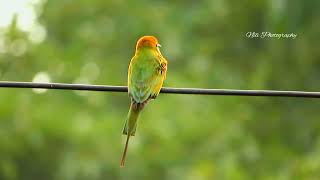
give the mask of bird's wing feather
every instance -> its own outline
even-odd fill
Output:
[[[136,64],[134,60],[130,63],[129,75],[130,74],[131,78],[129,78],[129,83],[128,81],[129,89],[129,93],[133,100],[138,103],[142,103],[146,101],[150,98],[155,98],[158,94],[161,88],[164,79],[164,75],[160,73],[159,72],[160,65],[158,60],[151,60],[145,61],[148,63],[137,63]]]

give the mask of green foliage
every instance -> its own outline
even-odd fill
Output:
[[[263,179],[318,179],[320,175],[320,130],[319,111],[320,101],[316,99],[257,97],[198,96],[194,95],[161,95],[149,104],[141,115],[137,134],[131,141],[125,169],[119,166],[124,140],[121,134],[129,106],[129,99],[125,93],[114,93],[50,90],[42,94],[35,93],[30,89],[4,89],[0,90],[0,179],[16,180],[21,179],[65,179],[69,180],[94,179]],[[128,62],[133,55],[136,41],[141,35],[156,35],[162,45],[162,53],[169,61],[167,79],[164,86],[180,87],[297,90],[320,91],[320,70],[319,32],[320,26],[319,1],[314,0],[272,1],[227,1],[217,0],[187,1],[164,1],[82,0],[78,1],[64,0],[51,0],[37,8],[39,23],[45,27],[46,37],[43,42],[35,44],[27,37],[29,33],[19,30],[14,19],[10,27],[0,29],[0,48],[8,47],[6,51],[0,49],[0,64],[1,80],[31,81],[38,72],[46,72],[53,82],[126,85]],[[248,38],[244,35],[248,32],[298,33],[297,39],[274,39]],[[27,51],[18,53],[19,47],[25,47]]]

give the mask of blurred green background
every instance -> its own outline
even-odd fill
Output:
[[[131,140],[125,169],[119,167],[124,141],[121,133],[129,105],[129,99],[125,93],[19,89],[0,88],[0,180],[28,180],[41,179],[52,180],[145,179],[185,179],[189,180],[216,179],[261,179],[265,180],[320,179],[320,101],[316,99],[261,97],[240,97],[160,94],[158,98],[147,106],[140,118],[137,135]],[[293,90],[320,91],[320,1],[314,0],[227,1],[219,0],[181,1],[111,0],[0,0],[0,69],[1,81],[22,81],[126,85],[128,63],[133,55],[136,41],[141,35],[156,35],[162,45],[162,53],[169,61],[167,79],[164,86],[179,87]],[[251,39],[244,36],[248,32],[263,32],[294,33],[298,35],[296,39],[255,38]]]

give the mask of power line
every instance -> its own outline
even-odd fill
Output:
[[[264,96],[287,97],[293,97],[314,98],[320,98],[320,92],[293,91],[288,91],[266,90],[246,90],[224,89],[213,89],[191,88],[169,88],[165,87],[161,89],[161,93],[176,94],[187,94],[210,95],[220,95],[243,96]],[[115,86],[97,85],[77,84],[55,83],[44,83],[22,82],[0,81],[0,87],[7,88],[34,88],[51,89],[74,90],[100,91],[119,92],[127,92],[127,86]]]

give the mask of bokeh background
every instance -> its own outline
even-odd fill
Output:
[[[119,167],[124,141],[121,133],[129,105],[129,99],[125,93],[19,89],[0,88],[0,180],[32,180],[36,179],[57,180],[138,179],[223,179],[267,179],[320,179],[320,101],[316,99],[261,97],[240,97],[160,94],[158,98],[147,106],[140,118],[137,135],[131,140],[125,169]],[[191,1],[101,0],[0,0],[0,80],[15,81],[76,83],[111,85],[126,85],[128,63],[133,54],[136,41],[141,35],[156,35],[162,45],[162,52],[169,62],[166,87],[176,87],[294,90],[320,91],[320,0],[256,0],[236,1],[210,0]],[[297,33],[297,39],[251,38],[244,36],[248,32],[264,32],[280,33]]]

